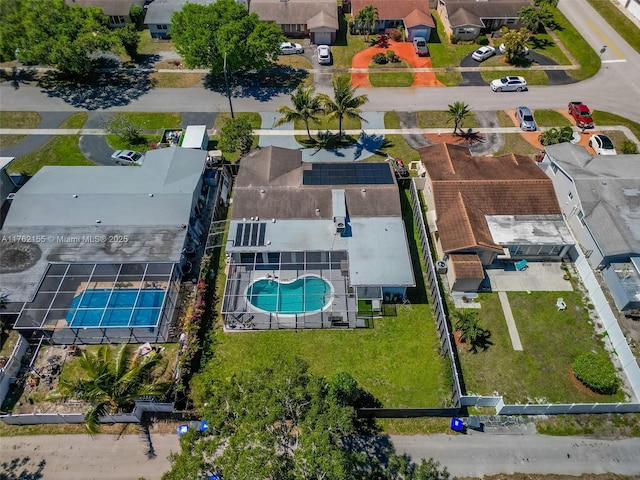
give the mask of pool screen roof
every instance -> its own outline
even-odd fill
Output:
[[[394,182],[391,172],[387,164],[383,163],[313,163],[311,170],[303,170],[303,185],[378,185],[393,184]]]
[[[55,330],[63,328],[109,328],[156,327],[173,274],[174,264],[166,263],[70,264],[66,263],[50,264],[33,300],[25,305],[14,327],[18,329]]]

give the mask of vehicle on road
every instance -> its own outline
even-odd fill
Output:
[[[133,151],[129,150],[116,150],[110,157],[119,165],[141,165],[144,159],[144,155],[138,152]]]
[[[415,48],[415,53],[419,56],[427,56],[429,55],[429,51],[427,43],[425,38],[421,37],[415,37],[413,40],[414,50]]]
[[[317,53],[318,63],[322,65],[327,65],[331,64],[331,51],[329,46],[325,45],[319,45],[317,48]]]
[[[524,106],[521,106],[516,108],[516,118],[518,119],[521,130],[526,131],[536,131],[537,128],[533,114],[529,108]]]
[[[581,128],[594,128],[594,123],[591,112],[587,105],[581,102],[569,102],[568,107],[568,113],[573,117],[576,122],[576,125]]]
[[[482,46],[473,52],[472,57],[475,61],[481,62],[495,55],[495,48],[491,46]]]
[[[523,57],[524,56],[528,55],[529,51],[528,47],[524,46],[520,53]],[[506,48],[504,43],[502,43],[501,45],[500,43],[499,50],[500,54],[505,54]]]
[[[495,92],[510,91],[515,91],[519,92],[527,89],[527,85],[526,81],[523,77],[519,76],[508,76],[502,78],[493,80],[490,85],[492,90]]]
[[[590,137],[589,144],[592,147],[597,155],[617,155],[614,144],[609,137],[603,134],[595,134]]]
[[[300,54],[304,53],[304,49],[301,45],[297,43],[288,42],[284,42],[280,44],[280,50],[281,54],[285,55],[294,54]]]

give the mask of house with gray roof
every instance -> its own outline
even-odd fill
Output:
[[[383,303],[400,302],[406,297],[406,288],[416,285],[401,212],[399,191],[391,166],[387,163],[303,163],[301,151],[268,147],[254,151],[242,160],[234,189],[233,210],[226,247],[228,270],[222,309],[227,329],[335,328],[365,326],[358,316],[359,307],[366,305],[369,313],[380,312]]]
[[[518,15],[520,9],[533,4],[528,0],[487,0],[483,1],[473,0],[438,0],[437,10],[447,34],[451,38],[459,40],[474,40],[479,34],[488,34],[496,32],[505,26],[512,29],[518,29],[523,26]]]
[[[1,291],[11,305],[22,305],[14,329],[31,339],[43,336],[58,344],[121,342],[166,342],[188,253],[202,245],[208,229],[202,215],[209,198],[216,198],[219,172],[206,168],[207,151],[171,147],[147,152],[145,162],[140,166],[44,167],[14,195],[0,235],[2,250],[0,257]]]
[[[545,146],[545,156],[540,166],[553,181],[557,198],[565,218],[591,266],[601,272],[618,308],[623,310],[640,308],[640,154],[610,156],[592,155],[584,147],[568,143]]]
[[[152,38],[162,39],[166,39],[170,38],[170,31],[172,20],[173,13],[180,11],[186,3],[200,4],[204,5],[216,2],[214,0],[155,0],[147,6],[144,20],[144,24],[148,27]]]
[[[337,31],[339,30],[338,15],[338,4],[334,1],[298,0],[249,0],[249,13],[256,13],[261,20],[275,23],[281,27],[285,36],[292,38],[300,38],[309,36],[311,43],[318,45],[323,44],[330,45],[335,43]]]

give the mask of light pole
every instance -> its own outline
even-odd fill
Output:
[[[224,54],[223,67],[226,89],[226,93],[228,98],[230,109],[231,117],[234,118],[234,113],[232,105],[231,96],[228,78],[227,69],[227,54],[226,51]]]

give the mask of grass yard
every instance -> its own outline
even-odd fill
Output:
[[[500,127],[512,127],[515,125],[514,124],[511,118],[506,112],[502,110],[498,110],[496,113],[498,121]]]
[[[616,31],[621,37],[640,54],[640,31],[636,25],[623,13],[614,5],[612,5],[610,0],[588,0],[588,2]]]
[[[328,130],[337,131],[339,127],[339,123],[336,117],[331,118],[327,116],[319,115],[319,122],[309,121],[309,128],[312,130]],[[342,123],[342,130],[361,130],[363,126],[362,122],[358,119],[344,116]],[[299,130],[307,130],[304,121],[300,120],[296,120],[294,123],[294,129]]]
[[[297,356],[306,360],[314,373],[328,378],[342,371],[349,372],[359,383],[387,407],[415,407],[442,406],[448,401],[450,394],[443,380],[443,360],[438,353],[439,344],[430,305],[422,304],[409,307],[398,307],[398,316],[376,320],[373,329],[339,330],[313,330],[250,332],[238,334],[217,333],[216,351],[218,375],[224,378],[253,367],[270,365],[276,356],[292,357]]]
[[[384,142],[380,150],[372,157],[368,160],[378,160],[382,161],[386,159],[387,155],[396,158],[402,159],[407,169],[411,161],[420,161],[420,156],[418,152],[408,145],[403,136],[399,134],[387,134],[385,138]]]
[[[408,87],[412,85],[413,81],[413,72],[373,72],[369,74],[369,80],[373,87]]]
[[[144,130],[157,130],[171,128],[177,128],[181,127],[182,117],[181,113],[169,113],[153,112],[149,113],[145,112],[127,112],[123,114],[132,122],[138,125],[141,125]]]
[[[36,128],[41,120],[40,115],[36,112],[27,112],[5,111],[0,111],[0,128],[14,128],[23,129]]]
[[[88,118],[88,112],[79,112],[75,113],[63,121],[60,125],[60,129],[78,129],[83,127],[86,122]]]
[[[416,113],[418,128],[446,128],[450,127],[453,131],[453,124],[447,111],[420,111]],[[479,128],[480,126],[472,111],[469,116],[464,120],[460,126],[462,128]]]
[[[159,88],[190,88],[202,84],[204,75],[201,73],[181,73],[159,72],[153,72],[149,77],[154,87]]]
[[[10,135],[0,135],[0,149],[7,148],[16,144],[25,139],[28,135],[17,135],[14,134]]]
[[[522,134],[516,133],[507,133],[503,135],[505,141],[504,146],[493,154],[495,156],[512,153],[523,155],[534,155],[541,152],[540,150],[523,138]]]
[[[151,38],[150,31],[146,29],[138,33],[140,34],[140,42],[138,46],[138,53],[141,55],[151,55],[166,51],[175,51],[175,48],[171,40],[157,39]]]
[[[573,124],[563,115],[556,110],[540,109],[534,111],[534,117],[536,122],[539,127],[557,127],[570,126]]]
[[[44,166],[48,165],[67,166],[79,166],[96,165],[84,157],[79,148],[79,135],[66,135],[64,136],[55,136],[48,140],[43,146],[31,153],[15,159],[10,165],[9,169],[10,173],[15,173],[26,174],[32,176]]]
[[[640,138],[640,124],[615,114],[607,112],[599,111],[593,111],[592,114],[596,126],[601,125],[609,126],[620,125],[628,127],[634,134],[638,138]]]
[[[479,295],[482,306],[478,317],[482,326],[490,331],[493,344],[485,351],[473,354],[466,348],[459,348],[459,355],[467,391],[476,394],[491,395],[495,393],[504,396],[506,403],[571,403],[576,402],[600,403],[623,401],[625,396],[620,392],[611,396],[595,394],[573,378],[572,363],[579,354],[590,351],[603,351],[602,342],[595,335],[580,293],[576,292],[509,292],[508,296],[524,351],[513,350],[498,295],[494,293]],[[568,307],[565,312],[558,312],[555,303],[558,296],[562,296]]]
[[[599,70],[601,63],[599,56],[590,46],[575,28],[556,7],[549,7],[550,11],[554,14],[554,20],[561,27],[554,32],[563,44],[571,53],[580,65],[582,67],[577,70],[568,70],[567,74],[578,80],[584,80],[592,76]],[[615,7],[611,6],[608,8],[612,9]]]
[[[122,139],[116,135],[106,135],[107,143],[115,150],[132,150],[144,153],[150,149],[150,145],[155,142],[160,142],[161,138],[161,134],[142,134],[139,138],[139,142],[134,143],[130,143]]]

